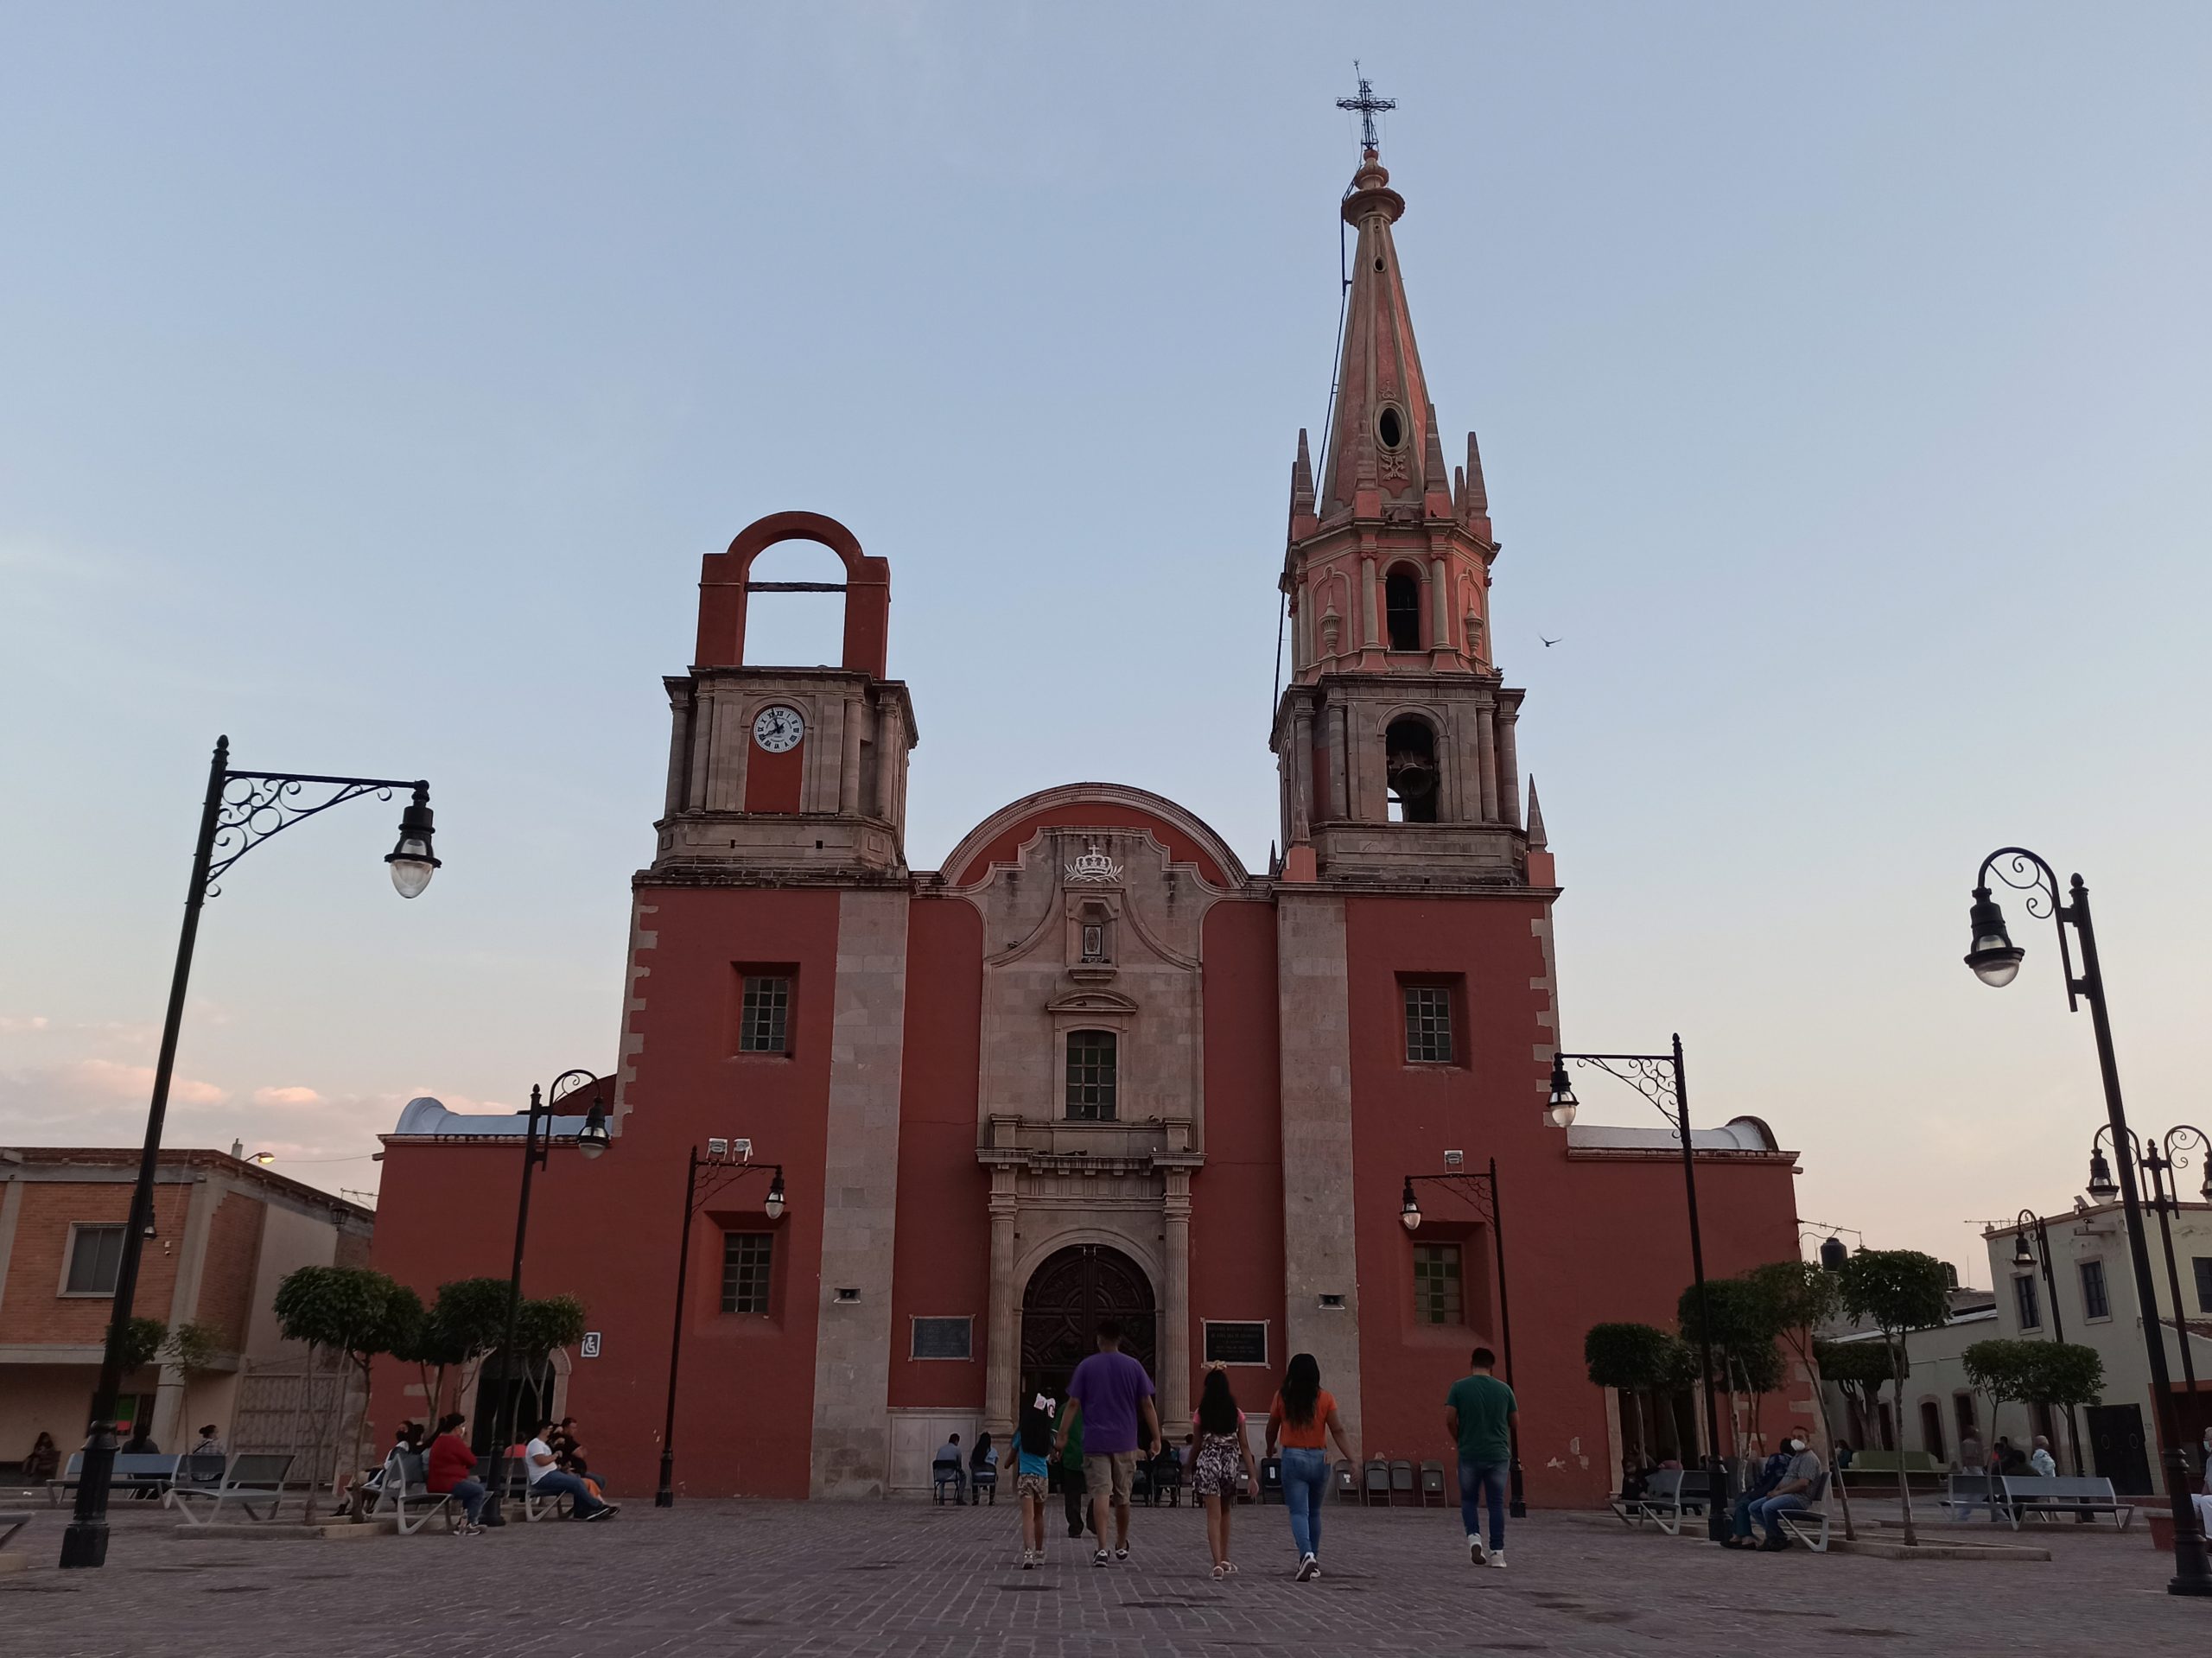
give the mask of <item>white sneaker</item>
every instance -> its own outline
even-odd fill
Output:
[[[1021,1555],[1020,1568],[1026,1571],[1033,1569],[1038,1562],[1035,1555],[1032,1551],[1025,1550]]]
[[[1308,1553],[1302,1556],[1294,1575],[1294,1581],[1305,1582],[1319,1576],[1319,1569],[1315,1555]]]
[[[1488,1563],[1491,1567],[1503,1569],[1507,1563],[1503,1550],[1500,1549],[1490,1553]]]
[[[1471,1565],[1478,1567],[1484,1566],[1488,1560],[1488,1552],[1483,1540],[1478,1535],[1470,1534],[1466,1540]]]

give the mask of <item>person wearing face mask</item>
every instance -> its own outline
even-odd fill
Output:
[[[1763,1551],[1778,1552],[1790,1546],[1778,1518],[1783,1512],[1808,1508],[1814,1490],[1824,1472],[1824,1464],[1802,1436],[1794,1435],[1784,1443],[1791,1459],[1771,1494],[1751,1504],[1750,1516],[1766,1534],[1760,1547]]]
[[[1736,1499],[1732,1514],[1731,1534],[1721,1540],[1721,1546],[1729,1548],[1756,1548],[1752,1534],[1751,1516],[1754,1505],[1775,1492],[1794,1459],[1793,1441],[1785,1439],[1783,1448],[1766,1458],[1757,1480]]]

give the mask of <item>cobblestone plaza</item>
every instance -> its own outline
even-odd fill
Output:
[[[1137,1511],[1128,1565],[1095,1570],[1078,1544],[1056,1534],[1043,1571],[1021,1572],[1014,1508],[689,1502],[670,1513],[633,1502],[610,1524],[541,1523],[467,1540],[437,1534],[332,1541],[181,1538],[162,1514],[122,1503],[109,1568],[66,1575],[50,1566],[67,1514],[43,1512],[12,1547],[28,1546],[37,1568],[0,1578],[0,1629],[7,1652],[40,1658],[337,1652],[356,1658],[467,1654],[475,1658],[734,1658],[915,1655],[918,1658],[1135,1658],[1135,1655],[1389,1654],[1431,1658],[1476,1651],[1665,1655],[1751,1649],[1802,1654],[2043,1652],[2202,1654],[2212,1608],[2163,1593],[2169,1563],[2137,1528],[2036,1535],[2050,1562],[1895,1562],[1839,1555],[1734,1556],[1693,1539],[1628,1533],[1603,1515],[1543,1515],[1514,1526],[1507,1571],[1470,1568],[1452,1514],[1329,1509],[1320,1582],[1295,1585],[1282,1509],[1239,1510],[1233,1552],[1243,1571],[1225,1584],[1210,1579],[1201,1516],[1190,1509]]]

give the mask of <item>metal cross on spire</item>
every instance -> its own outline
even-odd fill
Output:
[[[1361,115],[1363,149],[1370,150],[1377,149],[1378,144],[1375,118],[1377,113],[1396,108],[1395,99],[1379,98],[1373,94],[1370,81],[1360,70],[1359,61],[1355,60],[1355,69],[1358,89],[1357,97],[1336,99],[1338,107],[1349,111],[1357,111]]]

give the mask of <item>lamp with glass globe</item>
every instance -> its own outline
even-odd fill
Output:
[[[392,852],[385,859],[396,890],[403,898],[412,899],[424,891],[441,861],[433,854],[434,824],[433,811],[428,804],[427,785],[416,785],[411,804],[404,810],[398,838]]]
[[[1408,1177],[1402,1185],[1401,1220],[1405,1229],[1409,1233],[1418,1229],[1421,1223],[1422,1217],[1413,1187],[1411,1178]]]
[[[1991,897],[1986,886],[1976,888],[1970,911],[1970,950],[1964,960],[1983,983],[1995,988],[2008,985],[2017,975],[2025,951],[2011,942],[2000,907]]]
[[[1550,1083],[1550,1095],[1545,1115],[1547,1123],[1554,1128],[1566,1128],[1573,1123],[1579,1105],[1565,1067],[1564,1058],[1555,1054]]]

